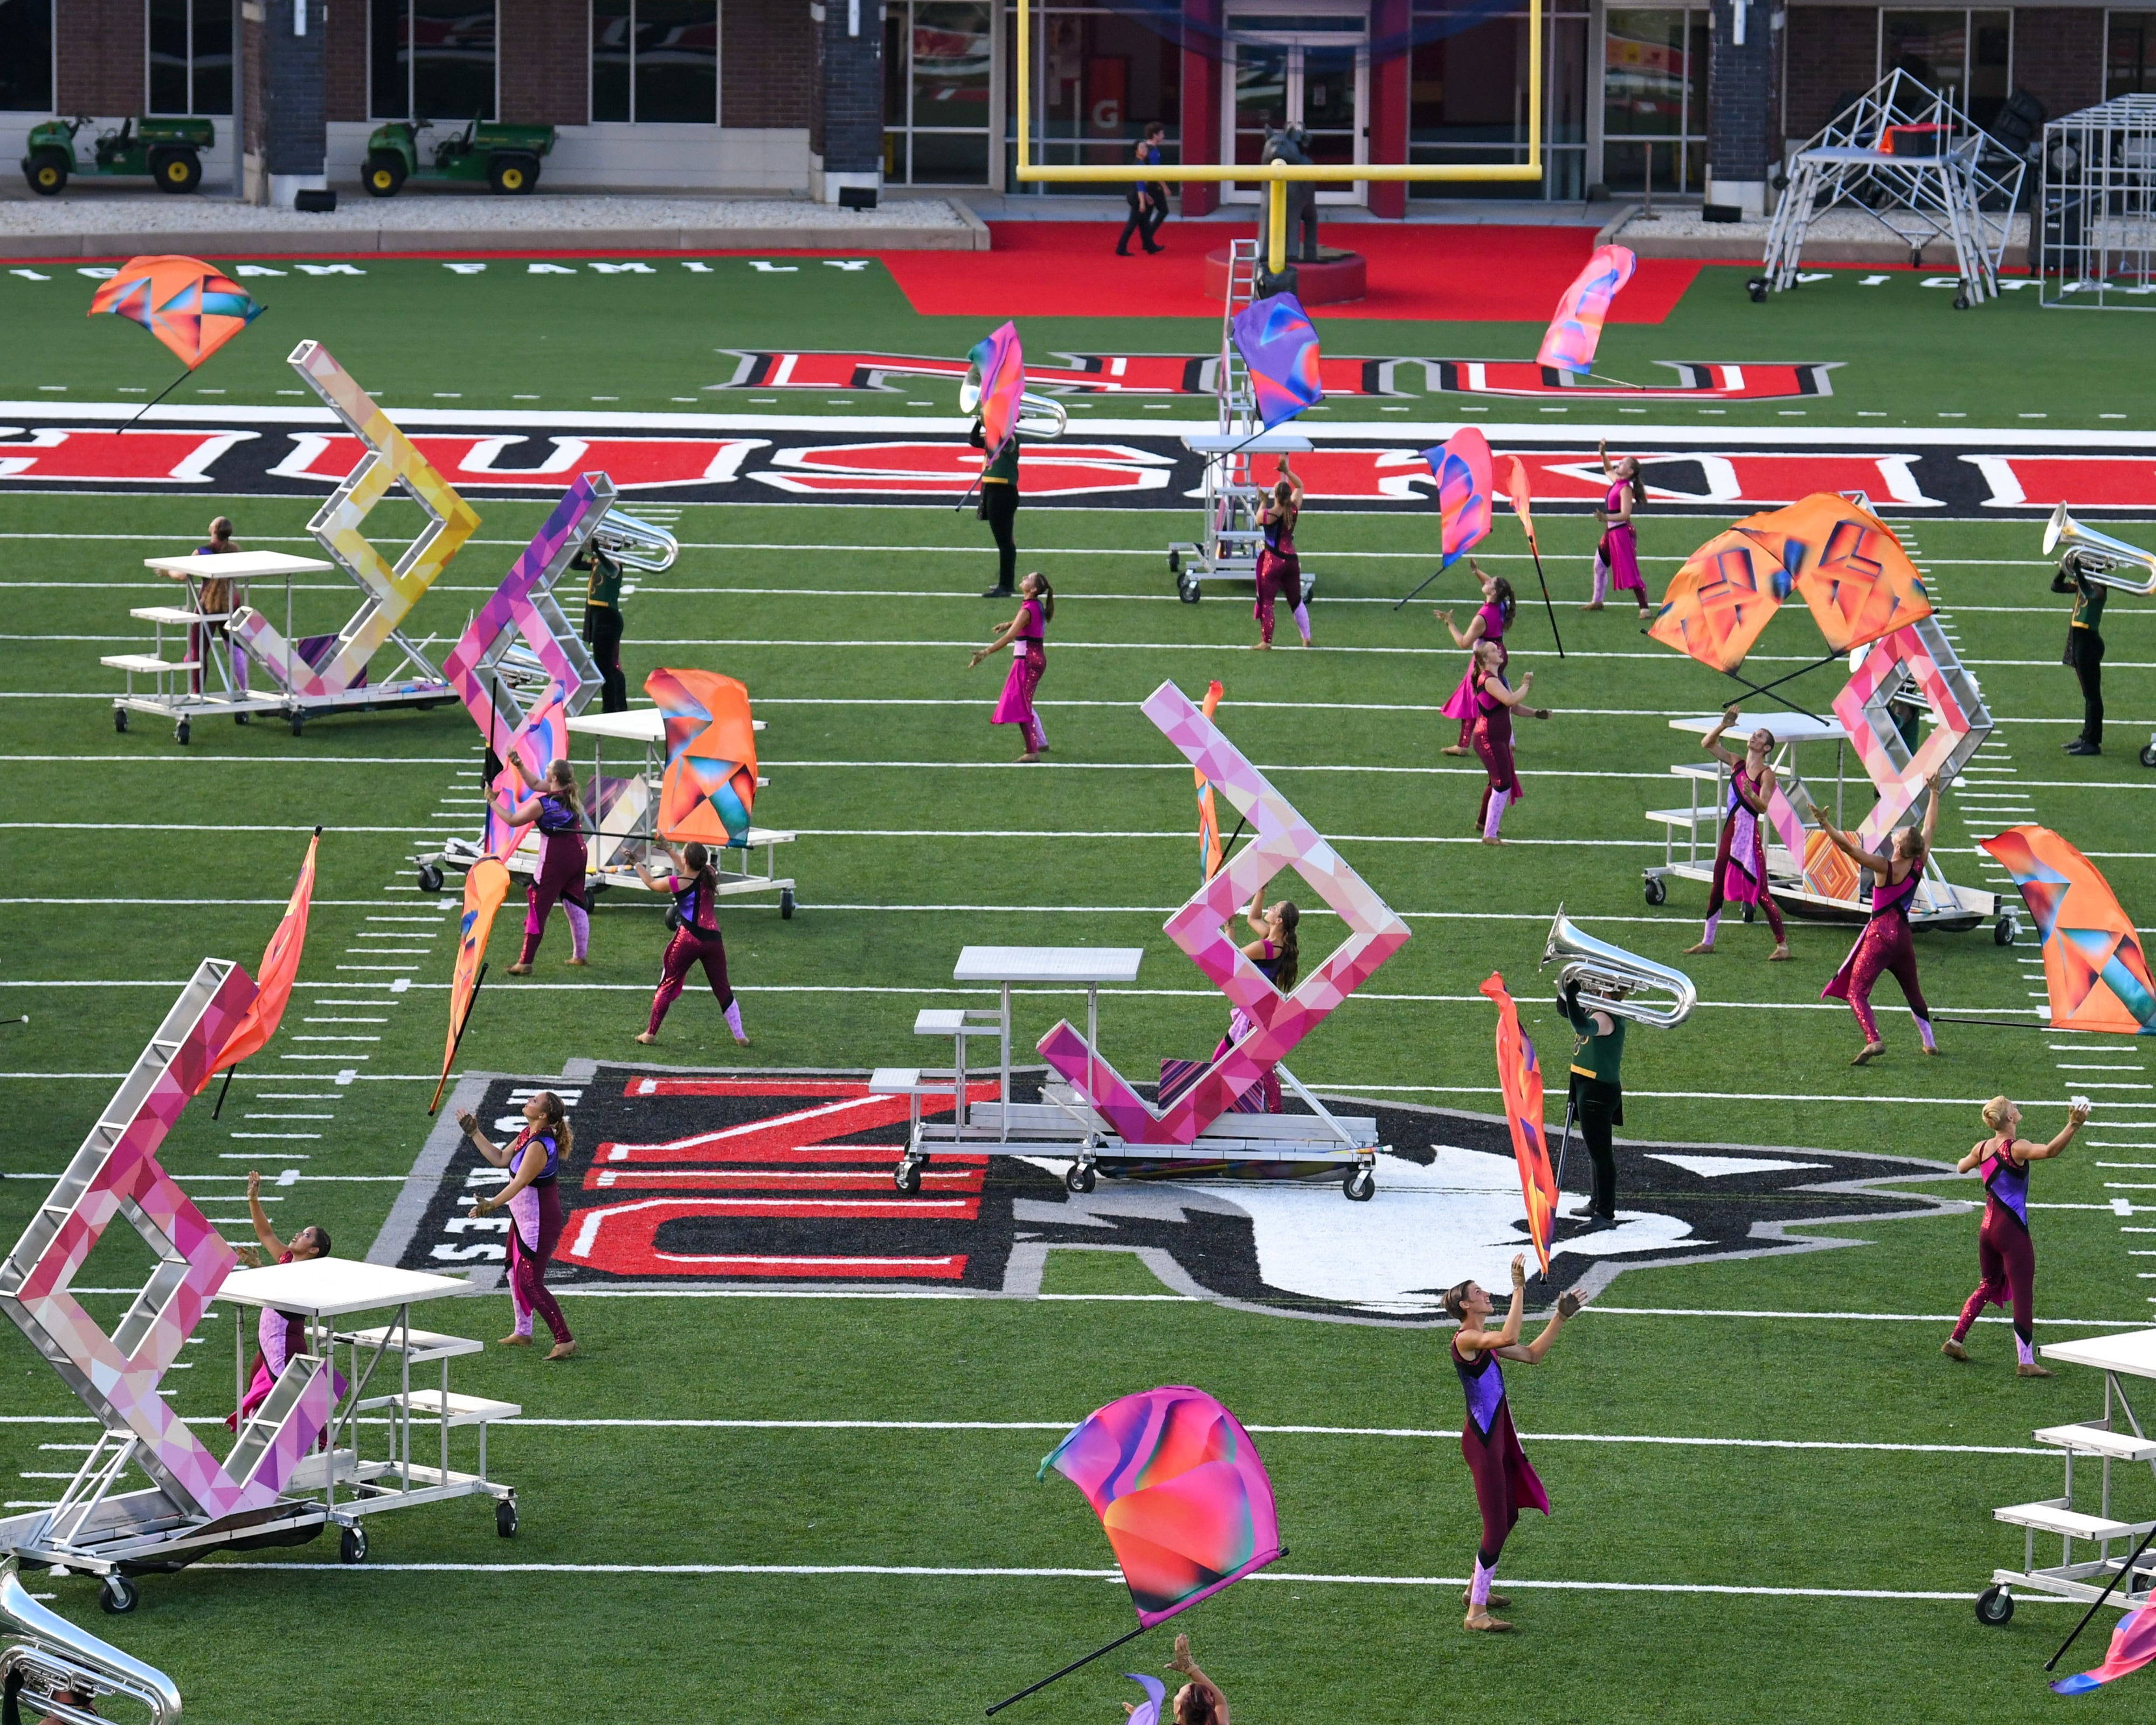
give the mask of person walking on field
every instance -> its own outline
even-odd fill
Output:
[[[1168,216],[1168,193],[1164,182],[1138,181],[1128,184],[1126,195],[1130,213],[1115,249],[1118,256],[1128,257],[1128,242],[1135,233],[1147,254],[1158,254],[1167,249],[1156,243],[1158,234]],[[1134,146],[1134,161],[1139,167],[1158,167],[1162,160],[1162,142],[1166,130],[1160,122],[1148,125],[1142,139]]]
[[[976,669],[983,660],[1009,647],[1013,654],[1012,664],[991,721],[993,725],[1012,724],[1019,726],[1027,752],[1019,757],[1020,763],[1032,764],[1050,747],[1034,704],[1034,696],[1045,669],[1045,633],[1055,614],[1055,594],[1045,575],[1037,571],[1027,573],[1023,584],[1024,600],[1016,616],[988,645],[973,652],[968,670]]]
[[[1775,790],[1775,773],[1770,761],[1774,737],[1765,726],[1755,729],[1741,757],[1722,746],[1719,739],[1738,721],[1740,708],[1732,704],[1703,741],[1702,749],[1732,771],[1725,817],[1720,835],[1705,925],[1700,942],[1687,950],[1688,956],[1712,953],[1724,902],[1760,906],[1776,942],[1769,961],[1788,961],[1791,956],[1780,912],[1771,894],[1766,865],[1765,823]]]
[[[1603,609],[1612,582],[1618,591],[1633,593],[1642,622],[1652,614],[1639,567],[1633,521],[1635,510],[1645,503],[1645,491],[1637,458],[1626,456],[1612,464],[1604,441],[1598,445],[1604,476],[1612,480],[1599,512],[1606,527],[1595,553],[1593,588],[1589,603],[1582,608],[1592,611]]]
[[[1270,494],[1260,506],[1258,520],[1263,535],[1255,561],[1254,617],[1261,628],[1260,649],[1270,649],[1273,640],[1276,602],[1284,595],[1288,600],[1304,647],[1312,645],[1309,611],[1303,598],[1303,579],[1294,537],[1305,494],[1302,483],[1284,454],[1276,463],[1276,481]]]
[[[589,912],[585,894],[588,855],[583,830],[583,804],[573,771],[567,760],[552,762],[537,796],[518,804],[490,802],[495,814],[512,828],[536,824],[541,835],[540,863],[527,886],[527,914],[521,952],[510,975],[529,975],[552,910],[559,903],[571,925],[572,953],[567,963],[572,966],[586,966],[590,931]]]
[[[2035,1258],[2027,1214],[2029,1168],[2033,1162],[2060,1156],[2089,1117],[2092,1108],[2085,1098],[2072,1101],[2065,1127],[2047,1145],[2017,1137],[2021,1111],[2007,1096],[1999,1095],[1985,1104],[1981,1113],[1989,1135],[1958,1161],[1957,1173],[1979,1172],[1985,1188],[1984,1209],[1979,1235],[1979,1283],[1969,1296],[1942,1353],[1958,1362],[1969,1359],[1964,1340],[1986,1303],[2011,1307],[2020,1377],[2048,1377],[2054,1374],[2036,1362],[2033,1347],[2033,1287]]]
[[[510,1209],[510,1281],[515,1322],[511,1332],[497,1344],[506,1347],[531,1345],[534,1313],[545,1321],[556,1343],[546,1358],[557,1362],[575,1356],[578,1347],[557,1302],[543,1285],[543,1276],[565,1225],[557,1185],[562,1163],[572,1152],[572,1133],[562,1101],[553,1091],[539,1091],[521,1110],[526,1124],[507,1146],[496,1146],[482,1131],[470,1110],[459,1111],[458,1123],[488,1163],[510,1172],[509,1181],[492,1194],[475,1200],[469,1214],[476,1219],[504,1207]]]
[[[654,996],[647,1029],[634,1039],[641,1045],[654,1043],[665,1014],[682,991],[690,967],[700,962],[736,1043],[748,1046],[738,1004],[730,986],[724,943],[716,916],[717,879],[705,845],[692,841],[679,854],[666,847],[677,871],[661,877],[648,870],[639,857],[635,870],[648,888],[669,892],[674,903],[667,922],[673,932],[663,957],[661,980]]]

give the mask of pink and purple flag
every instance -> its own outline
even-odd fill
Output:
[[[2053,1681],[2049,1687],[2060,1695],[2081,1695],[2133,1672],[2156,1660],[2156,1608],[2145,1604],[2125,1615],[2116,1626],[2104,1661],[2094,1669]]]
[[[1606,245],[1596,248],[1587,264],[1563,293],[1537,355],[1539,365],[1576,374],[1591,372],[1604,322],[1614,296],[1631,278],[1637,264],[1635,254],[1623,246]]]
[[[1014,433],[1024,389],[1024,360],[1021,343],[1014,322],[1008,321],[970,350],[969,361],[980,372],[980,411],[987,460],[992,463]]]
[[[1464,427],[1441,445],[1422,452],[1436,480],[1441,514],[1442,570],[1466,554],[1491,531],[1493,517],[1493,482],[1491,457],[1485,436],[1475,427]]]
[[[1319,342],[1314,328],[1296,295],[1283,293],[1253,301],[1233,319],[1233,337],[1247,367],[1264,429],[1269,430],[1322,401],[1324,393],[1319,380]]]
[[[1282,1556],[1270,1479],[1251,1440],[1233,1414],[1214,1398],[1193,1388],[1169,1386],[1127,1395],[1097,1410],[1075,1429],[1041,1463],[1040,1478],[1052,1467],[1077,1485],[1101,1521],[1143,1628],[1152,1628]]]

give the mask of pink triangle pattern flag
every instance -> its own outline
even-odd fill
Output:
[[[1638,260],[1628,248],[1613,244],[1597,247],[1587,264],[1562,295],[1537,356],[1539,365],[1573,374],[1585,374],[1592,371],[1604,322],[1615,295],[1632,277]]]
[[[1488,534],[1492,526],[1494,481],[1491,455],[1484,434],[1472,426],[1456,431],[1444,444],[1422,452],[1436,480],[1441,516],[1441,569],[1450,566]]]

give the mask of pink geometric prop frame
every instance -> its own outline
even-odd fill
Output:
[[[1897,822],[1918,803],[1927,781],[1935,774],[1950,783],[1993,728],[1988,708],[1935,619],[1926,618],[1876,641],[1832,706],[1880,797],[1857,830],[1860,843],[1874,848],[1886,840]],[[1892,721],[1889,703],[1905,682],[1912,682],[1930,706],[1935,724],[1917,749],[1912,754]]]
[[[289,1361],[270,1405],[285,1409],[274,1430],[252,1422],[230,1458],[244,1468],[236,1480],[157,1392],[237,1260],[215,1229],[158,1163],[157,1149],[208,1075],[210,1065],[258,992],[244,968],[228,961],[206,959],[0,1270],[0,1307],[111,1432],[126,1431],[139,1441],[135,1459],[182,1511],[211,1518],[272,1503],[329,1421],[332,1399],[326,1362],[304,1355]],[[75,1300],[69,1286],[105,1230],[118,1218],[133,1226],[160,1260],[116,1330],[109,1336]]]
[[[1128,1144],[1188,1145],[1404,944],[1411,931],[1173,683],[1166,681],[1143,703],[1142,711],[1251,825],[1253,840],[1168,920],[1164,930],[1256,1028],[1209,1067],[1166,1113],[1156,1113],[1067,1021],[1060,1022],[1038,1045],[1039,1050]],[[1344,921],[1349,938],[1284,995],[1255,967],[1224,930],[1237,909],[1281,867],[1293,868]]]

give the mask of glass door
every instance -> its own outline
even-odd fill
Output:
[[[1306,128],[1307,151],[1315,162],[1356,165],[1368,161],[1368,74],[1365,17],[1357,12],[1286,17],[1231,14],[1224,62],[1225,146],[1235,163],[1255,163],[1261,158],[1267,126],[1293,123]],[[1320,204],[1360,204],[1367,200],[1363,183],[1319,188]],[[1255,203],[1262,194],[1260,182],[1233,182],[1223,190],[1226,200]]]

